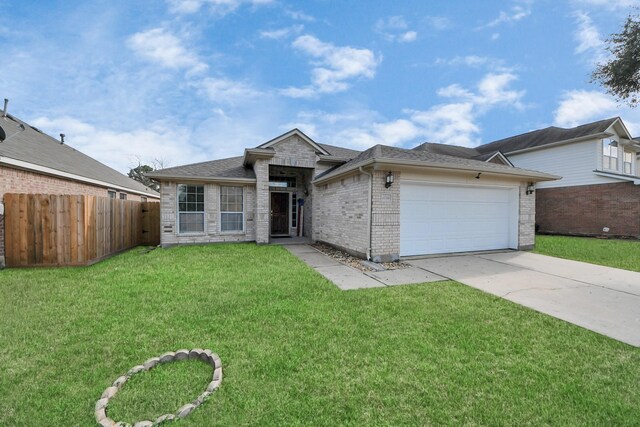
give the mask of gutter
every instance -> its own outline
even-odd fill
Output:
[[[114,184],[109,182],[98,180],[70,173],[61,171],[51,168],[19,160],[5,157],[0,157],[0,164],[4,164],[22,169],[38,172],[45,174],[95,185],[107,188],[134,194],[142,195],[158,199],[160,199],[160,194],[158,193],[147,192]]]
[[[368,206],[369,211],[368,220],[368,246],[366,252],[367,260],[371,262],[372,242],[372,202],[373,180],[373,174],[364,170],[361,165],[358,169],[361,173],[369,176]]]
[[[194,181],[217,182],[227,182],[250,183],[256,183],[256,179],[252,178],[242,178],[226,177],[204,176],[195,176],[173,175],[156,174],[150,173],[146,173],[145,176],[161,181],[174,180]]]
[[[504,155],[507,156],[519,154],[548,148],[563,145],[577,142],[586,141],[591,139],[598,138],[610,137],[614,135],[613,133],[601,132],[602,133],[593,134],[560,141],[555,142],[547,144],[522,149],[509,152],[505,152]]]
[[[338,177],[349,173],[359,168],[375,164],[381,164],[395,166],[416,166],[430,169],[447,170],[466,171],[492,173],[499,175],[506,175],[515,177],[528,179],[535,178],[539,181],[550,181],[560,179],[562,177],[545,173],[516,168],[497,169],[487,165],[483,162],[473,166],[457,164],[430,161],[412,160],[406,160],[386,158],[372,158],[336,173],[330,173],[313,182],[315,185]]]

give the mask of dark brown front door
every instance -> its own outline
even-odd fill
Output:
[[[273,192],[271,195],[271,235],[289,235],[289,193],[279,193]]]

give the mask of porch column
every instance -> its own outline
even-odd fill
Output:
[[[269,242],[269,164],[268,160],[261,159],[257,159],[253,166],[256,177],[256,242],[259,244],[265,244]]]

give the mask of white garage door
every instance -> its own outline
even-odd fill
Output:
[[[400,254],[404,256],[474,251],[513,248],[517,248],[518,188],[444,185],[410,182],[401,182],[400,223],[400,235],[401,239]]]

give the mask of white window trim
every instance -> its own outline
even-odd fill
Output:
[[[630,151],[625,148],[627,147],[623,147],[622,154],[622,169],[621,169],[623,174],[632,175],[635,176],[636,174],[636,163],[637,153],[634,151]],[[630,173],[628,174],[625,171],[625,163],[629,163],[631,167]],[[625,162],[625,155],[630,153],[631,157],[631,161],[629,162]]]
[[[177,183],[175,189],[176,187],[176,234],[180,236],[201,236],[207,234],[206,217],[206,186],[203,184],[187,184]],[[203,212],[192,212],[190,211],[180,212],[179,207],[179,185],[203,186],[203,204],[205,208]],[[203,232],[180,232],[180,213],[193,213],[202,214],[203,218]]]
[[[246,195],[245,186],[231,185],[220,185],[218,193],[219,215],[219,225],[218,230],[220,235],[235,235],[246,234]],[[222,187],[234,187],[242,189],[242,226],[242,230],[238,230],[222,231],[222,213],[241,213],[239,212],[223,212],[222,210],[221,195],[222,197],[221,190]]]
[[[600,142],[599,147],[600,145],[601,161],[601,169],[604,171],[614,171],[618,172],[621,170],[620,167],[621,160],[620,157],[620,152],[623,148],[619,142],[613,138],[603,138]],[[617,156],[606,156],[604,153],[605,141],[608,141],[608,143],[615,142],[617,143],[616,150]],[[616,160],[616,168],[609,167],[613,158],[617,159]],[[608,165],[609,166],[605,167],[605,158],[609,157]]]
[[[297,192],[291,192],[290,195],[289,205],[290,207],[290,216],[289,221],[290,229],[293,229],[297,231],[298,219],[297,214],[298,216],[297,209],[298,211],[297,198]],[[293,222],[294,210],[295,209],[296,220],[296,224],[294,227]],[[295,207],[294,204],[294,200],[292,200],[295,199]],[[294,194],[296,197],[294,198]]]

